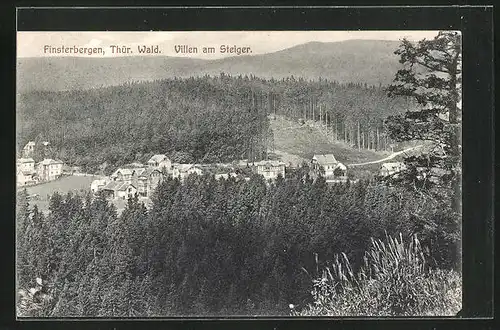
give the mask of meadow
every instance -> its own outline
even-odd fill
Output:
[[[53,195],[56,192],[62,195],[64,195],[70,192],[75,194],[79,194],[89,192],[92,181],[99,178],[99,176],[64,176],[56,180],[42,183],[32,186],[26,188],[28,196],[38,195],[38,198],[33,198],[31,202],[32,204],[37,206],[42,212],[48,212],[49,197]]]

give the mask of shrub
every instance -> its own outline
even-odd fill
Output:
[[[363,265],[355,275],[346,254],[337,255],[331,265],[325,269],[321,277],[314,281],[314,288],[312,292],[314,302],[301,311],[296,312],[292,311],[292,315],[311,316],[446,316],[455,315],[461,308],[461,279],[459,274],[452,270],[433,269],[428,267],[419,241],[416,236],[412,237],[410,242],[406,245],[401,234],[398,238],[386,237],[386,242],[379,240],[371,239],[371,249],[365,253]]]

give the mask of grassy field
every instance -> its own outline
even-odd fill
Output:
[[[92,181],[98,178],[97,176],[65,176],[53,181],[48,182],[29,187],[25,187],[29,196],[35,194],[39,195],[39,199],[30,201],[30,204],[37,205],[40,210],[46,212],[49,204],[48,198],[55,192],[65,195],[69,192],[76,193],[84,193],[90,191],[90,185]]]
[[[55,192],[58,192],[62,194],[65,194],[69,192],[73,192],[73,193],[90,191],[90,186],[91,182],[99,177],[96,176],[65,176],[53,181],[48,182],[39,184],[34,186],[28,187],[26,189],[29,195],[38,194],[42,199],[46,198],[46,195],[51,195]]]
[[[54,181],[47,182],[26,188],[28,195],[32,195],[37,194],[40,198],[30,201],[30,205],[35,205],[44,213],[48,212],[49,198],[55,191],[63,195],[64,195],[70,192],[77,194],[82,194],[90,191],[90,186],[92,181],[101,177],[96,176],[66,176]],[[126,200],[117,199],[111,201],[116,206],[118,214],[120,214],[126,206],[127,202]],[[150,202],[145,198],[141,198],[140,201],[146,203]]]
[[[282,153],[295,155],[305,159],[310,160],[314,154],[324,154],[333,153],[337,160],[347,165],[353,163],[359,163],[372,161],[381,159],[388,155],[387,153],[381,153],[368,150],[363,150],[359,151],[342,142],[331,142],[322,132],[315,128],[285,119],[278,116],[275,120],[271,119],[270,122],[274,135],[275,150]]]

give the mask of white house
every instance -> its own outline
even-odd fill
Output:
[[[45,159],[37,164],[37,171],[38,177],[40,181],[49,181],[57,179],[62,173],[63,165],[64,165],[62,161],[50,159]]]
[[[261,161],[253,163],[254,171],[258,174],[263,175],[267,182],[268,179],[275,180],[280,174],[284,179],[285,175],[285,163],[280,161],[266,160]]]
[[[147,164],[149,167],[161,170],[165,168],[169,174],[171,172],[172,164],[171,160],[165,155],[163,154],[157,154],[153,156],[148,160]]]
[[[31,157],[33,154],[35,146],[35,142],[34,141],[30,141],[24,146],[23,151],[24,158],[25,157]]]
[[[35,161],[31,158],[21,158],[17,160],[17,170],[34,173],[35,171]]]
[[[95,179],[91,184],[91,190],[94,194],[103,189],[109,182],[109,180],[107,179]]]
[[[383,163],[380,168],[379,173],[382,176],[387,176],[395,174],[402,171],[406,169],[405,163],[401,162],[389,162],[387,163]]]
[[[35,161],[31,158],[21,158],[17,160],[17,186],[24,186],[33,184],[37,183],[35,166]]]
[[[322,154],[320,155],[314,155],[311,162],[312,164],[313,170],[317,171],[322,170],[324,174],[325,178],[342,178],[346,177],[347,167],[341,163],[336,160],[333,154]]]
[[[31,185],[37,183],[37,181],[35,175],[36,174],[35,172],[31,172],[19,170],[18,169],[16,178],[17,180],[17,186],[24,186]]]

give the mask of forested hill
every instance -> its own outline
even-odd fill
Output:
[[[273,146],[273,133],[269,125],[268,114],[282,115],[294,119],[302,118],[320,120],[326,116],[335,124],[338,134],[351,144],[360,143],[360,135],[377,132],[384,135],[382,120],[389,115],[404,111],[409,105],[407,100],[401,98],[389,99],[382,87],[357,84],[344,84],[323,80],[310,81],[292,78],[278,80],[253,77],[234,77],[223,74],[216,77],[206,76],[198,78],[169,79],[87,90],[50,92],[39,91],[21,94],[18,99],[17,116],[18,149],[28,141],[50,141],[53,151],[52,157],[94,171],[102,164],[117,166],[134,161],[144,161],[154,153],[164,153],[175,156],[176,160],[182,162],[226,162],[240,159],[259,160],[264,158],[266,151]]]
[[[37,90],[51,91],[84,89],[121,84],[127,82],[168,78],[210,75],[218,75],[222,72],[232,75],[253,75],[265,78],[279,79],[290,76],[312,79],[324,78],[342,83],[366,83],[370,85],[390,84],[399,65],[397,56],[393,53],[398,47],[400,41],[355,40],[328,43],[312,42],[296,46],[277,52],[259,55],[245,55],[213,60],[173,57],[154,56],[144,57],[139,56],[106,58],[64,57],[36,58],[19,58],[17,62],[18,78],[18,92]]]

